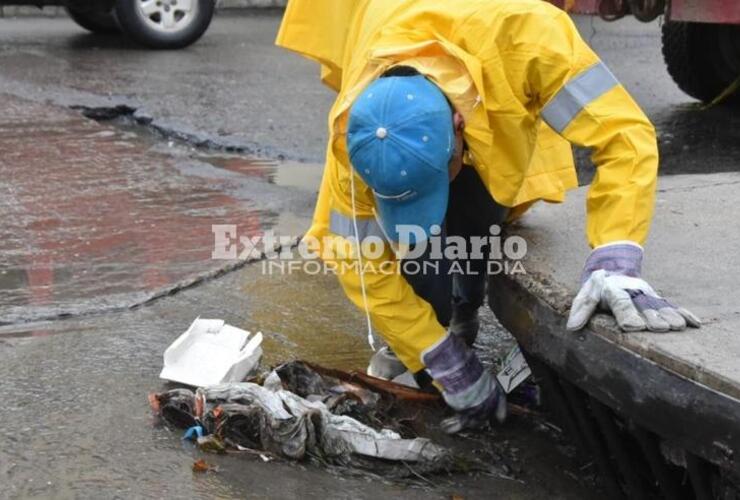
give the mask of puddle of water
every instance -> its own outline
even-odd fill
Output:
[[[212,224],[235,224],[240,236],[255,236],[280,224],[281,217],[295,226],[299,225],[290,214],[308,213],[312,204],[311,185],[318,186],[320,171],[319,167],[256,161],[233,155],[203,155],[170,143],[165,145],[149,136],[87,119],[75,112],[0,95],[5,112],[0,124],[0,215],[4,222],[0,230],[0,323],[113,308],[141,300],[152,291],[165,288],[187,278],[224,266],[224,262],[211,259],[214,243]]]
[[[363,369],[372,353],[366,339],[364,317],[348,301],[334,276],[318,276],[301,273],[281,275],[257,274],[258,263],[253,271],[252,278],[244,281],[243,292],[249,299],[251,321],[267,334],[264,346],[266,364],[282,363],[287,359],[302,358],[326,366],[338,367],[346,370]]]
[[[197,158],[219,168],[260,179],[272,184],[290,188],[295,188],[312,192],[317,192],[320,183],[322,170],[321,165],[301,163],[292,161],[256,160],[236,155],[200,153]]]
[[[0,417],[5,424],[0,429],[0,481],[10,496],[177,498],[379,498],[429,499],[450,497],[453,492],[468,498],[482,498],[494,491],[506,498],[543,498],[555,490],[561,498],[593,498],[593,493],[561,470],[577,471],[548,435],[526,422],[514,420],[493,434],[441,439],[440,443],[486,458],[495,452],[494,469],[501,461],[511,464],[522,482],[489,476],[431,476],[433,486],[410,488],[408,482],[386,482],[382,478],[331,473],[319,466],[278,462],[265,463],[253,456],[202,454],[180,439],[180,434],[154,425],[146,398],[147,391],[161,391],[166,384],[158,378],[164,350],[196,316],[222,318],[234,326],[265,333],[263,367],[298,358],[348,370],[364,368],[371,354],[365,340],[363,315],[349,303],[334,276],[264,274],[258,263],[138,310],[14,328],[19,337],[34,334],[33,339],[3,337],[14,329],[0,326],[0,339],[7,338],[7,345],[0,341],[0,378],[3,382],[5,404],[0,406]],[[506,333],[491,322],[490,313],[484,312],[483,356],[490,357],[489,345],[500,343]],[[198,457],[218,466],[218,473],[194,475],[189,468]]]
[[[270,497],[377,498],[448,498],[453,491],[473,498],[495,490],[511,497],[534,498],[572,479],[546,472],[562,457],[553,457],[536,466],[548,483],[540,487],[494,478],[433,479],[441,484],[432,492],[374,478],[370,489],[367,478],[338,477],[318,468],[231,457],[204,457],[221,468],[217,474],[194,475],[189,468],[199,453],[180,441],[178,434],[154,426],[146,401],[146,392],[164,387],[158,377],[164,349],[198,316],[220,318],[242,328],[265,333],[265,366],[297,358],[344,369],[364,369],[372,353],[366,343],[363,315],[348,302],[335,277],[300,274],[264,274],[259,263],[138,310],[59,322],[0,327],[0,371],[6,403],[1,408],[0,481],[10,496],[51,496],[243,498],[246,494]],[[7,222],[0,231],[0,318],[32,319],[50,311],[71,313],[113,306],[223,264],[210,258],[213,242],[211,223],[237,224],[240,234],[250,236],[275,227],[283,234],[295,234],[310,215],[321,172],[318,166],[254,161],[237,155],[208,154],[109,124],[92,122],[66,110],[42,106],[0,96],[8,111],[0,123],[0,150],[10,152],[0,159],[0,214]],[[499,356],[507,335],[486,317],[482,344],[488,363]],[[530,437],[515,446],[536,449],[551,447],[551,441]],[[499,452],[504,453],[517,435],[503,430]],[[568,496],[586,498],[576,486]]]

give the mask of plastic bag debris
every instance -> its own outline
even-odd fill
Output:
[[[416,389],[419,389],[419,385],[418,385],[416,380],[411,372],[407,370],[403,373],[399,375],[392,379],[393,382],[402,385]]]
[[[181,415],[182,409],[191,410],[190,418],[202,425],[206,433],[235,450],[244,449],[256,450],[295,460],[318,458],[327,463],[346,464],[355,456],[368,457],[394,461],[431,462],[442,460],[448,456],[448,450],[424,438],[403,439],[397,432],[386,428],[376,429],[346,414],[338,414],[346,410],[343,404],[350,401],[369,412],[381,402],[381,395],[358,385],[320,375],[307,364],[298,361],[279,366],[265,378],[264,386],[248,382],[223,384],[199,388],[196,392],[180,389],[150,396],[153,408],[169,424],[180,427],[188,420]],[[170,410],[173,405],[177,411]]]
[[[221,383],[242,381],[258,367],[262,354],[261,344],[263,335],[259,332],[253,336],[250,332],[232,326],[219,319],[205,319],[197,318],[186,331],[168,347],[164,354],[164,367],[160,375],[162,379],[197,387],[213,385]]]
[[[263,385],[267,388],[271,378],[279,384],[274,386],[273,390],[284,389],[310,401],[322,401],[332,413],[340,415],[353,415],[359,418],[361,411],[374,407],[379,403],[381,395],[376,392],[353,383],[323,376],[317,372],[314,368],[303,362],[292,362],[277,367],[268,377]]]
[[[150,394],[149,399],[150,405],[155,412],[161,415],[163,419],[175,427],[187,429],[197,425],[195,417],[195,402],[192,391],[185,389],[174,389],[164,393],[158,394]]]
[[[502,363],[502,368],[497,375],[497,379],[508,395],[515,389],[531,375],[531,371],[518,345],[516,345],[510,351]]]
[[[182,438],[184,440],[196,440],[203,437],[204,434],[202,426],[196,425],[187,429],[185,433]]]

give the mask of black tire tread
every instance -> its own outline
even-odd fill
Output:
[[[70,18],[77,24],[83,28],[93,33],[100,34],[120,34],[121,31],[112,12],[107,14],[103,12],[98,12],[91,14],[77,10],[72,7],[67,6],[66,10]]]
[[[662,26],[662,51],[668,71],[674,81],[683,92],[703,102],[710,102],[718,96],[732,82],[723,80],[713,65],[711,55],[717,51],[718,39],[716,35],[717,25],[705,23],[679,22],[668,22]],[[740,94],[736,93],[727,98],[725,104],[737,105],[740,101]]]

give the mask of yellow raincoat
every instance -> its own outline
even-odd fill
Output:
[[[541,0],[290,0],[276,43],[321,63],[321,80],[339,93],[329,115],[330,138],[325,169],[310,236],[335,238],[333,245],[352,233],[351,169],[346,148],[347,113],[357,95],[371,82],[393,65],[413,66],[438,85],[465,119],[464,137],[468,147],[467,163],[473,165],[495,200],[518,214],[537,201],[562,202],[565,191],[578,186],[569,142],[592,149],[597,172],[588,195],[587,237],[592,247],[620,240],[645,241],[652,215],[658,158],[654,128],[629,95],[582,39],[566,13]],[[341,273],[339,278],[349,298],[361,308],[367,307],[373,323],[408,368],[415,372],[424,367],[419,355],[445,334],[430,305],[416,295],[400,273],[364,273],[366,295],[364,299],[358,270]],[[354,174],[357,216],[361,227],[369,231],[374,224],[372,191]],[[389,252],[380,259],[393,259]]]

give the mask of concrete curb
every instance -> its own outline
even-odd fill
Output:
[[[66,15],[63,8],[55,6],[50,7],[46,7],[42,9],[30,6],[0,6],[0,18],[13,17],[57,17]],[[220,11],[236,9],[264,9],[285,7],[287,0],[221,0],[218,6]]]

